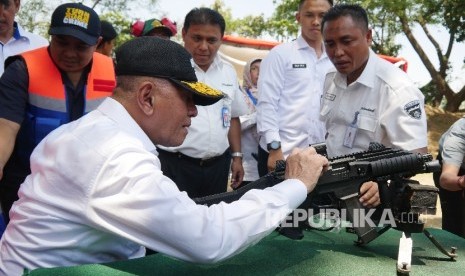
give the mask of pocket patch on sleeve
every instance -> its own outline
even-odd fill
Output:
[[[419,119],[422,117],[422,113],[420,104],[419,100],[415,100],[408,103],[404,106],[404,110],[406,111],[409,116],[415,119]]]

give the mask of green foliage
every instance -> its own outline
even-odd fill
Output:
[[[298,36],[299,27],[295,17],[298,7],[299,0],[283,0],[279,2],[272,16],[268,21],[269,34],[279,41],[284,41],[292,39]],[[277,0],[273,0],[274,5],[278,3]]]
[[[259,16],[252,16],[250,15],[240,19],[234,20],[234,32],[243,37],[256,38],[262,34],[267,33],[267,21],[266,23],[263,13]]]
[[[452,32],[457,34],[457,42],[461,42],[465,41],[465,5],[463,4],[463,0],[447,0],[449,1],[444,1],[442,6],[443,10],[443,17],[444,19],[443,26],[450,30]]]
[[[48,38],[48,29],[50,24],[50,20],[52,7],[50,6],[50,2],[46,2],[42,0],[30,0],[28,1],[21,1],[21,5],[18,13],[17,13],[15,18],[23,28],[31,32],[42,35],[44,37]]]

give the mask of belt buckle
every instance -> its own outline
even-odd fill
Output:
[[[215,159],[215,157],[212,157],[208,158],[200,159],[200,163],[199,164],[200,166],[204,166],[204,165],[206,166],[208,162],[213,161],[211,160]]]

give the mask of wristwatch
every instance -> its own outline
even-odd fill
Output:
[[[230,155],[233,157],[238,157],[242,158],[243,157],[243,153],[241,152],[234,152]]]
[[[279,141],[272,141],[272,142],[267,144],[267,147],[268,151],[271,150],[276,150],[281,148],[281,142]]]

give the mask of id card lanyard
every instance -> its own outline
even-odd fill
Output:
[[[257,104],[257,98],[253,96],[252,92],[247,88],[246,87],[246,92],[253,104],[255,107]]]
[[[344,138],[343,143],[344,146],[348,148],[352,148],[353,146],[354,141],[358,128],[357,123],[358,119],[359,111],[356,111],[354,115],[354,118],[352,122],[347,127]]]

